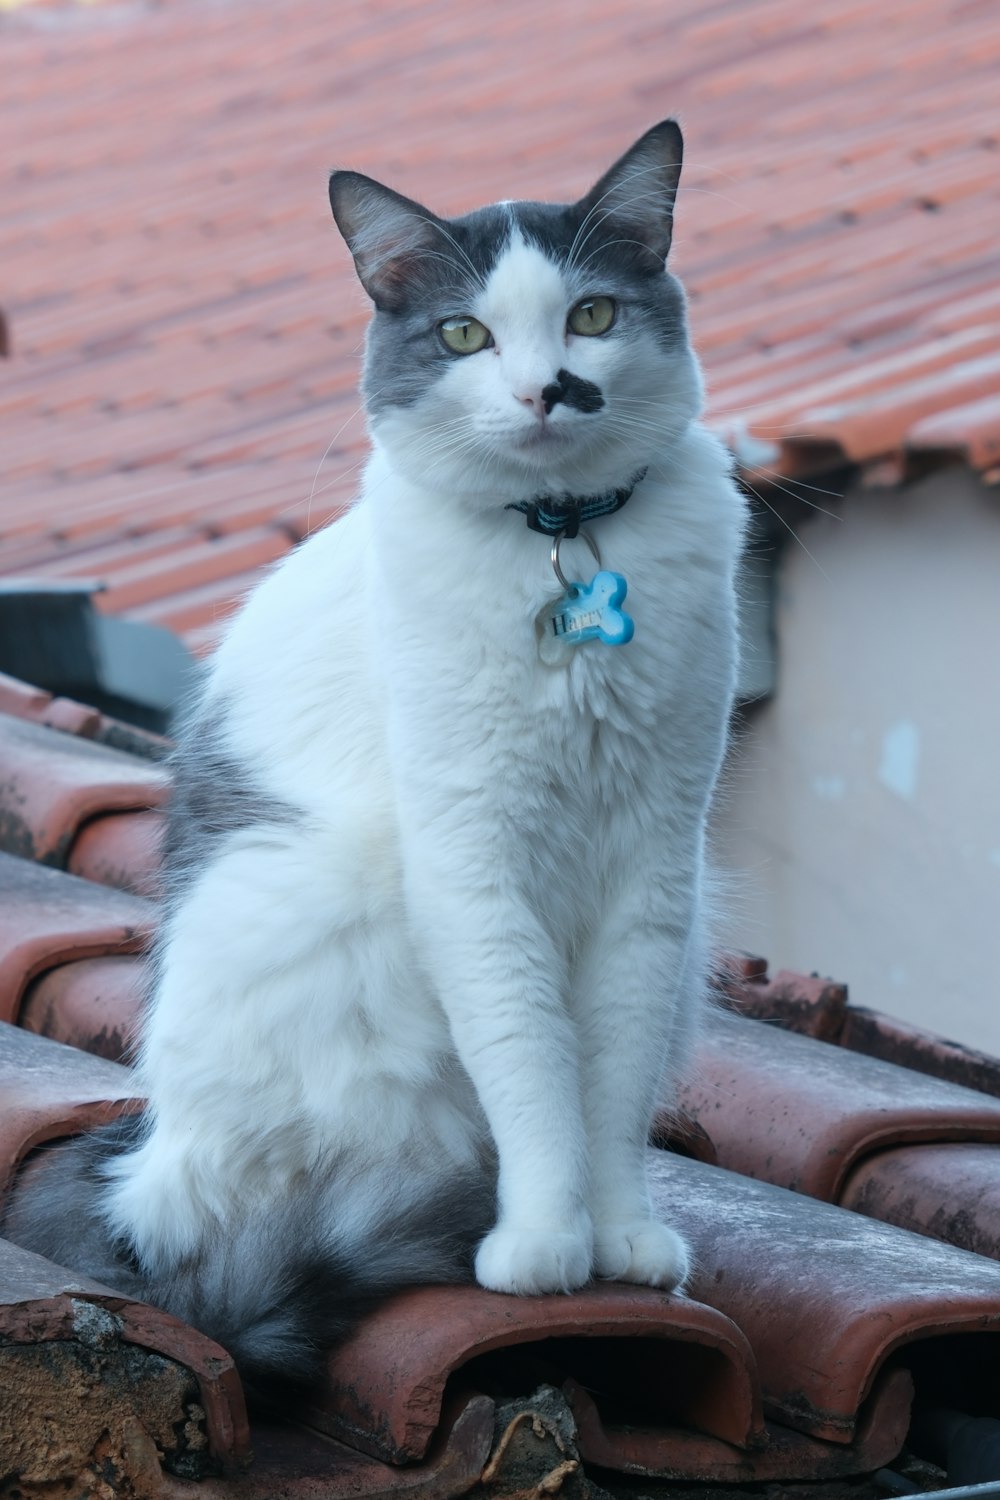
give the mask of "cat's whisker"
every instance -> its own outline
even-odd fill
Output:
[[[844,499],[844,491],[836,491],[815,485],[794,476],[788,475],[759,464],[747,465],[747,473],[768,475],[779,489],[783,484],[795,486],[796,491],[801,488],[837,499]],[[838,521],[844,519],[841,515],[814,505],[814,508]],[[785,491],[809,505],[805,498],[789,490]]]
[[[592,259],[599,255],[603,254],[606,250],[619,245],[632,245],[648,251],[648,246],[641,241],[633,238],[619,237],[613,240],[605,242],[582,260],[578,262],[576,269],[581,270],[587,266]]]
[[[768,509],[788,532],[824,578],[830,583],[829,576],[818,560],[802,540],[793,526],[781,514],[754,486],[744,479],[743,484],[758,501]]]
[[[328,444],[317,466],[308,498],[306,510],[306,528],[307,534],[311,529],[311,521],[312,505],[317,492],[316,487],[324,464],[331,451],[352,421],[365,409],[362,401],[347,417]]]
[[[747,483],[746,475],[760,474],[767,475],[772,486],[805,506],[838,522],[843,520],[843,516],[820,505],[798,492],[800,488],[839,499],[843,499],[843,492],[835,491],[783,474],[764,465],[755,464],[748,466],[739,465],[741,482]],[[654,435],[662,435],[663,428],[645,418],[628,413],[619,412],[621,421],[636,423],[636,430],[642,430]]]
[[[745,475],[741,475],[741,483],[771,513],[790,534],[822,575],[829,581],[829,576],[801,538],[796,530],[751,482]],[[632,430],[645,436],[662,436],[662,429],[642,417],[620,414],[618,419],[621,425],[619,430],[623,432]],[[842,518],[791,490],[784,489],[784,485],[778,484],[774,487],[781,489],[793,499],[835,520]],[[684,468],[674,456],[673,462],[680,468]]]
[[[468,254],[446,227],[441,221],[425,218],[421,221],[431,225],[435,230],[446,238],[464,262],[471,274],[475,283],[482,287],[486,284],[482,273],[475,265]]]
[[[687,195],[696,194],[715,197],[738,208],[744,209],[748,212],[752,211],[752,204],[746,199],[742,199],[708,188],[693,184],[686,184],[678,188],[678,199],[682,194]]]
[[[587,227],[602,205],[610,198],[620,193],[622,188],[639,177],[662,174],[662,164],[655,163],[646,166],[634,168],[612,184],[590,208],[582,221],[572,242],[566,260],[567,271],[575,269],[577,253],[601,224],[625,207],[647,199],[660,202],[664,199],[661,191],[632,195],[616,210],[607,209],[595,223]]]
[[[586,230],[588,225],[603,203],[617,191],[617,185],[613,184],[590,207],[584,216],[569,247],[566,258],[566,267],[568,272],[573,269],[575,262],[575,256],[580,239]],[[650,172],[655,171],[656,167],[647,167],[644,171]],[[631,175],[642,175],[639,171]]]
[[[582,265],[586,265],[592,257],[591,255],[581,262],[579,256],[589,239],[609,220],[617,220],[627,217],[624,210],[633,205],[647,200],[657,204],[662,203],[662,193],[649,192],[644,194],[638,194],[602,214],[591,226],[579,243],[573,261],[568,269],[579,270]],[[649,246],[642,241],[631,239],[624,239],[611,243],[624,243],[635,244],[648,251]]]

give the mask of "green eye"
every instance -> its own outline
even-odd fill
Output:
[[[472,317],[454,317],[442,321],[438,326],[442,340],[451,351],[463,355],[476,353],[485,348],[493,342],[491,333],[482,323]]]
[[[610,329],[615,319],[616,311],[616,303],[610,298],[603,295],[583,300],[572,309],[568,318],[568,329],[579,335],[590,336],[603,334]]]

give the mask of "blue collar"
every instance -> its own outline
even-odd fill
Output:
[[[581,526],[600,517],[620,510],[631,497],[636,487],[646,475],[648,469],[644,468],[632,475],[627,485],[601,495],[558,500],[542,495],[533,500],[509,504],[505,508],[523,513],[529,528],[545,535],[571,539],[577,536]]]

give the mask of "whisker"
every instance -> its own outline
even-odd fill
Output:
[[[619,181],[615,181],[612,185],[590,208],[582,221],[572,242],[566,263],[567,270],[574,268],[576,254],[590,236],[607,218],[612,216],[614,210],[606,210],[597,222],[583,235],[588,223],[607,199],[619,191],[623,185],[639,177],[657,173],[661,170],[660,164],[651,164],[645,167],[638,167]],[[642,195],[637,195],[627,200],[627,204],[638,201],[645,197],[662,199],[662,194],[649,193]]]
[[[786,529],[808,557],[827,582],[831,582],[829,576],[814,555],[802,540],[794,528],[748,481],[744,480],[745,485],[760,503],[766,507]]]

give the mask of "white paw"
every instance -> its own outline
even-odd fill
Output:
[[[480,1243],[475,1262],[476,1278],[480,1285],[495,1291],[518,1295],[534,1295],[571,1291],[585,1284],[590,1279],[593,1257],[592,1238],[589,1230],[559,1231],[510,1228],[498,1226]]]
[[[626,1281],[669,1289],[680,1289],[691,1268],[686,1243],[675,1231],[655,1220],[644,1219],[626,1223],[608,1223],[595,1226],[595,1266],[597,1275],[603,1278]]]

